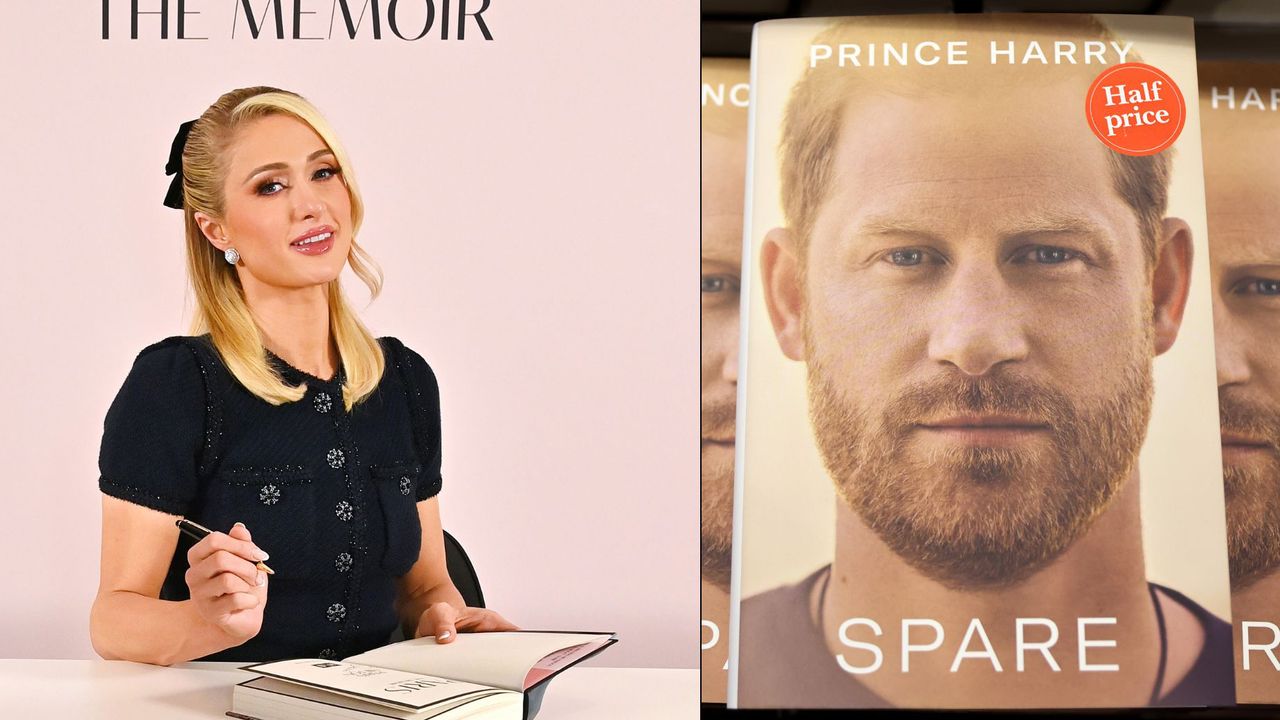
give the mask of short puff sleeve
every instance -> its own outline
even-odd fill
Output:
[[[193,350],[175,336],[149,346],[140,352],[106,415],[99,457],[99,488],[105,494],[169,514],[182,515],[189,511],[197,497],[199,480],[198,471],[204,431],[204,379]]]
[[[421,502],[438,494],[442,486],[441,463],[441,421],[439,387],[435,373],[422,356],[394,338],[387,338],[395,352],[408,397],[415,448],[423,468],[417,488],[416,499]]]

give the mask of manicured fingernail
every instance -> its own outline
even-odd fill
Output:
[[[261,587],[261,586],[265,585],[266,581],[266,574],[260,570],[257,574],[257,586]]]
[[[265,561],[269,559],[269,554],[264,551],[260,549],[255,549],[254,556],[257,561]]]
[[[451,636],[450,632],[447,631],[440,634],[438,639],[441,640],[446,640]]]
[[[236,522],[233,527],[237,526],[241,527],[245,527],[245,525],[241,522]]]

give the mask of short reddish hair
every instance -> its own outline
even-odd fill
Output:
[[[786,109],[780,146],[781,194],[786,221],[804,253],[819,206],[825,201],[831,178],[832,159],[851,85],[871,85],[879,81],[860,79],[865,74],[827,62],[810,68],[793,88]],[[936,42],[976,38],[1044,38],[1051,47],[1054,40],[1087,40],[1116,41],[1116,37],[1093,16],[1017,14],[976,16],[946,15],[848,18],[829,27],[814,40],[814,44],[838,45],[844,42],[869,41],[882,42],[927,39]],[[1127,156],[1104,147],[1111,168],[1112,187],[1135,214],[1149,267],[1154,264],[1161,224],[1167,209],[1172,149],[1148,156]],[[1005,72],[1012,82],[1018,82],[1019,66],[999,66],[981,71]],[[940,83],[946,83],[942,65],[923,70]],[[1130,50],[1126,61],[1137,61],[1137,55]],[[958,72],[974,73],[975,68],[968,66]],[[917,72],[909,82],[918,83],[921,76]]]

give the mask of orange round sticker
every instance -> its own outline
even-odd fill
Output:
[[[1103,143],[1120,153],[1136,156],[1152,155],[1170,147],[1179,136],[1185,123],[1185,102],[1181,91],[1167,74],[1155,67],[1141,63],[1125,63],[1105,69],[1093,82],[1086,96],[1085,110],[1091,129]]]

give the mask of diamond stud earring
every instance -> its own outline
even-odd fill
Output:
[[[228,248],[224,253],[224,257],[227,263],[231,265],[236,265],[240,258],[238,252],[233,248]]]

